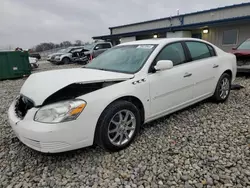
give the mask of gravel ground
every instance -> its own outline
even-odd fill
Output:
[[[199,104],[146,125],[142,129],[140,134],[129,148],[117,153],[108,153],[97,147],[92,147],[70,152],[53,155],[47,155],[31,150],[18,141],[8,124],[6,112],[10,104],[19,91],[25,79],[6,81],[0,82],[0,129],[1,133],[0,142],[0,187],[16,188],[27,187],[112,187],[130,188],[135,187],[143,188],[156,187],[173,187],[198,188],[209,187],[213,188],[234,187],[250,187],[250,83],[248,78],[240,77],[235,81],[246,87],[241,90],[232,92],[228,102],[224,104],[215,104],[208,101]],[[67,68],[76,67],[76,65],[54,66],[45,63],[41,65],[38,71],[59,68]]]

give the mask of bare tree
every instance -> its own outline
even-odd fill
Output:
[[[73,45],[75,46],[79,46],[83,45],[90,44],[89,42],[85,42],[84,44],[84,42],[80,40],[76,40],[74,44],[73,44],[69,41],[64,41],[58,44],[52,43],[53,42],[46,43],[48,42],[41,43],[33,47],[32,50],[35,52],[40,52],[53,49],[55,48],[59,48],[61,47],[65,48]]]
[[[68,47],[72,45],[70,41],[64,41],[59,45],[63,47]]]
[[[80,40],[76,40],[75,42],[75,46],[81,46],[83,42]]]

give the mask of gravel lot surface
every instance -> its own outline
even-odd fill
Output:
[[[7,110],[10,104],[18,93],[25,79],[0,81],[0,187],[16,188],[37,187],[122,187],[128,188],[137,187],[141,188],[158,187],[173,187],[198,188],[209,187],[213,188],[234,187],[250,187],[250,89],[250,78],[240,77],[235,80],[246,88],[238,91],[232,91],[228,102],[224,104],[217,104],[207,101],[166,117],[144,126],[134,143],[127,149],[118,153],[108,153],[97,147],[92,147],[70,152],[53,155],[47,155],[32,150],[20,143],[9,126],[7,116]],[[45,63],[40,65],[39,71],[52,69],[76,67],[76,65],[54,66]]]

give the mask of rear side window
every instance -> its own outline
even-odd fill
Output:
[[[177,42],[179,43],[176,43],[170,44],[163,48],[163,49],[159,54],[156,59],[156,63],[157,62],[160,60],[170,60],[172,61],[174,66],[184,63],[186,60],[186,59],[185,55],[184,50],[181,43]]]
[[[95,47],[95,49],[103,49],[102,44],[97,44]]]
[[[193,61],[201,59],[208,58],[212,56],[208,47],[205,43],[199,42],[186,42],[186,44],[190,52],[191,57]]]
[[[209,45],[207,45],[208,48],[210,52],[211,56],[216,56],[216,55],[215,51],[213,47]]]

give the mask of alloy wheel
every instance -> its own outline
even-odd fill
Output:
[[[230,83],[229,79],[225,77],[225,78],[222,79],[220,85],[219,94],[221,98],[222,99],[226,99],[229,93],[230,87]]]
[[[111,143],[116,146],[120,146],[125,144],[129,142],[133,136],[135,132],[136,128],[136,119],[134,114],[129,110],[122,110],[118,112],[112,117],[112,118],[109,124],[108,131],[108,136]]]

